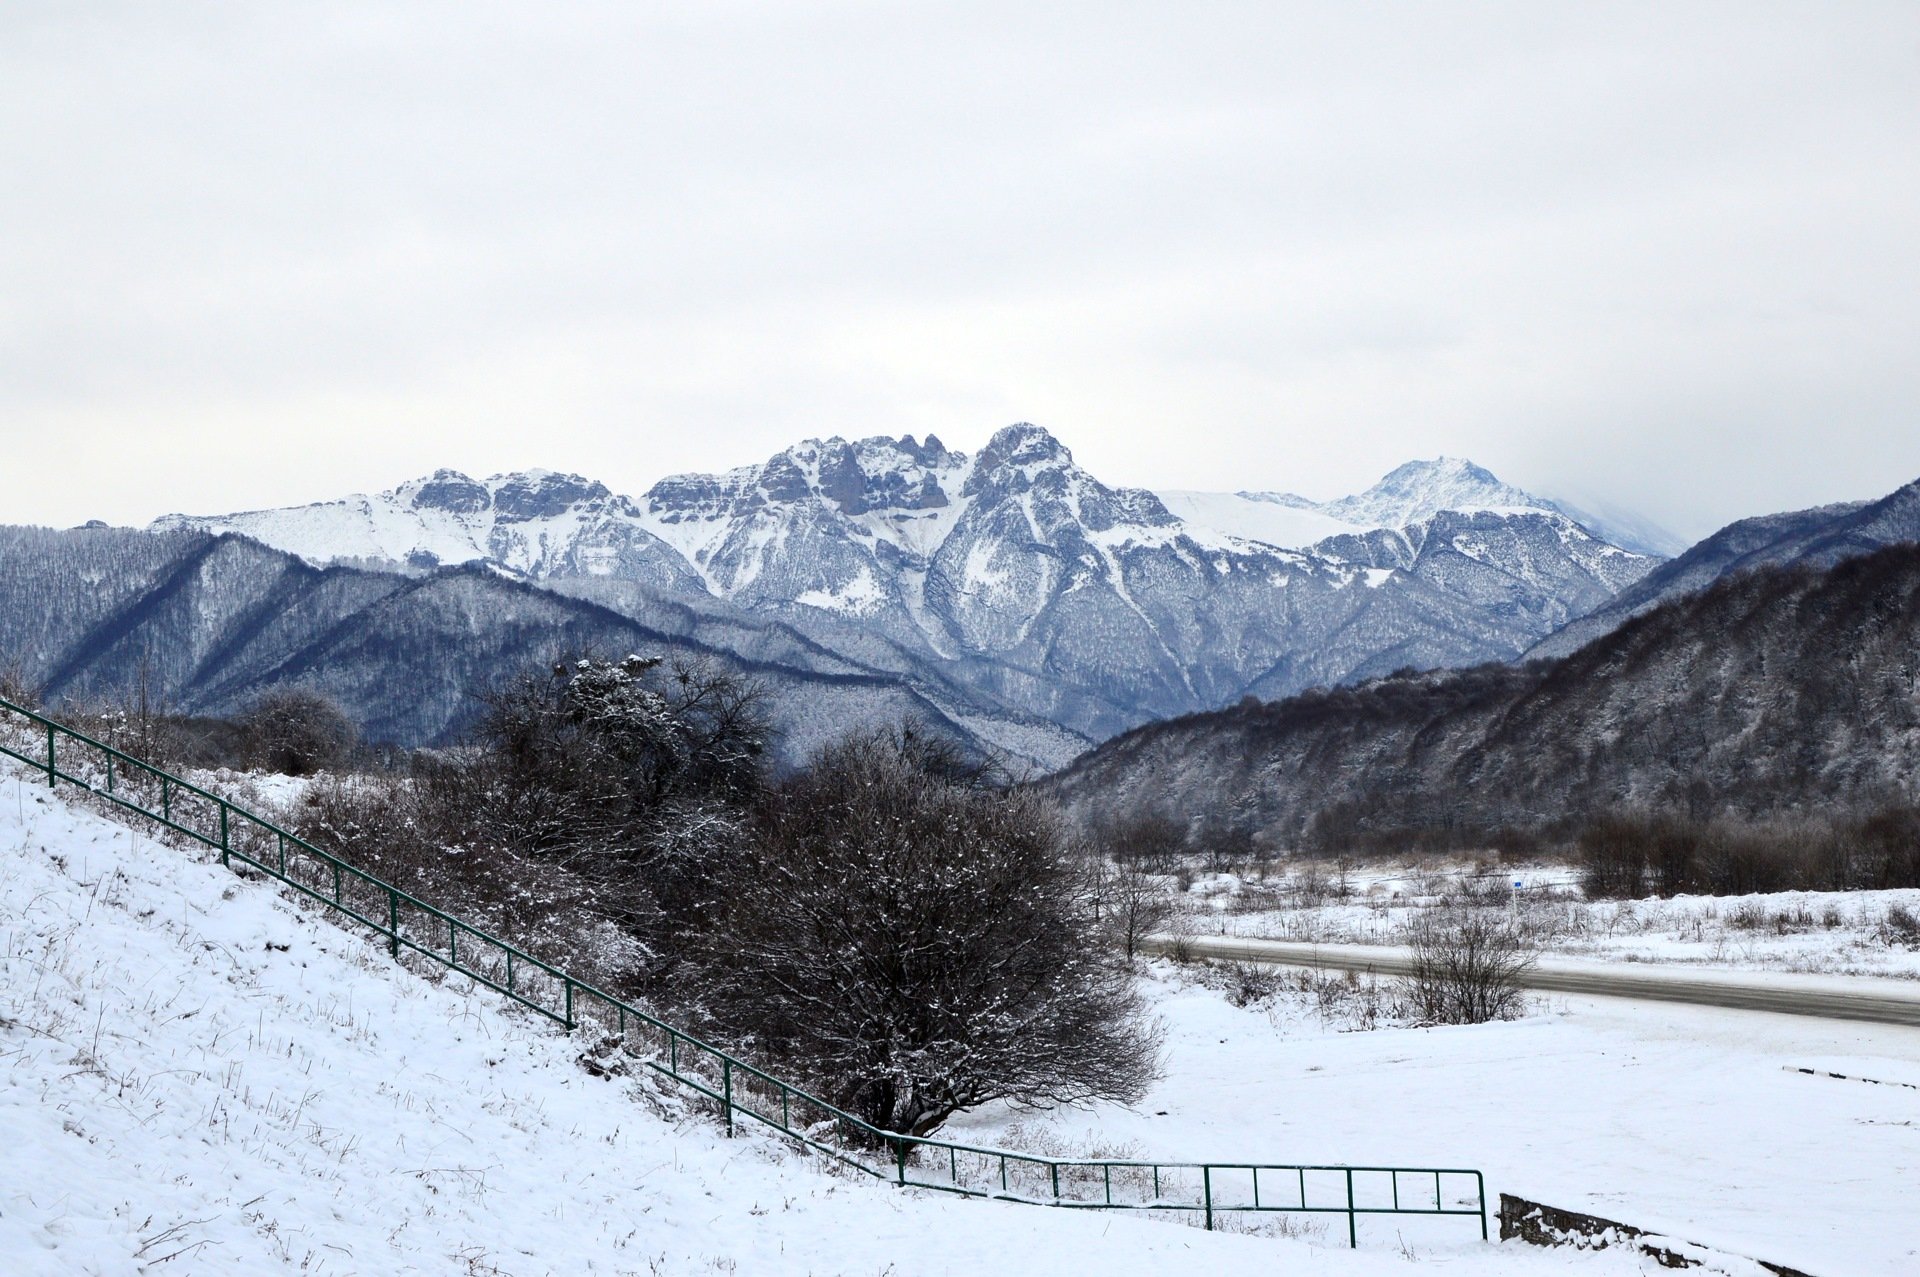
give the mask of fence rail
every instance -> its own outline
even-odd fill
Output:
[[[1280,1213],[1345,1216],[1350,1246],[1357,1246],[1359,1217],[1371,1215],[1469,1216],[1479,1219],[1482,1240],[1488,1236],[1484,1179],[1474,1169],[1061,1159],[884,1131],[433,906],[207,790],[24,707],[0,699],[0,722],[25,722],[25,729],[0,736],[0,752],[44,773],[50,787],[69,784],[218,851],[225,866],[240,862],[371,931],[397,960],[403,950],[434,960],[567,1029],[591,1028],[617,1041],[657,1073],[714,1101],[730,1136],[744,1118],[877,1179],[924,1190],[1069,1208],[1153,1210],[1195,1215],[1211,1230],[1218,1215]]]

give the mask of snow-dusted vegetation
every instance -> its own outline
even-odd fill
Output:
[[[1587,898],[1574,867],[1540,862],[1504,866],[1456,857],[1429,857],[1400,862],[1306,861],[1187,870],[1157,877],[1175,909],[1171,925],[1197,933],[1332,944],[1403,945],[1423,916],[1437,909],[1475,909],[1508,920],[1522,938],[1543,953],[1620,962],[1665,963],[1816,974],[1885,976],[1920,980],[1920,888],[1873,891],[1801,891],[1620,900]]]

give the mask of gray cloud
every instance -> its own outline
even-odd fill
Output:
[[[393,482],[435,466],[577,468],[632,490],[669,471],[740,464],[808,434],[934,432],[965,447],[1013,418],[1042,421],[1110,480],[1163,486],[1349,491],[1410,455],[1467,454],[1517,482],[1637,508],[1691,535],[1747,513],[1881,492],[1920,474],[1920,300],[1920,13],[1909,4],[1021,5],[965,4],[19,6],[0,19],[0,428],[17,484],[4,518],[66,522],[305,500]]]

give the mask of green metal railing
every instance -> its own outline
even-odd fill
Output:
[[[44,773],[50,786],[73,785],[218,851],[225,866],[240,862],[371,931],[397,959],[403,950],[426,956],[572,1031],[587,1027],[615,1040],[663,1076],[716,1102],[729,1135],[743,1117],[877,1179],[907,1187],[1068,1208],[1158,1210],[1199,1216],[1210,1230],[1219,1214],[1300,1213],[1346,1216],[1349,1244],[1357,1247],[1359,1217],[1371,1215],[1469,1216],[1478,1218],[1483,1241],[1488,1235],[1484,1179],[1477,1169],[1060,1159],[887,1132],[765,1072],[349,864],[223,798],[26,708],[0,699],[0,722],[24,721],[25,728],[0,736],[0,752]]]

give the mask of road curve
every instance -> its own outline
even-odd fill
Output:
[[[1920,983],[1857,977],[1808,977],[1780,974],[1697,970],[1671,966],[1589,963],[1543,958],[1521,980],[1525,987],[1547,991],[1681,1003],[1920,1027]],[[1327,945],[1222,936],[1175,937],[1158,933],[1141,941],[1140,948],[1147,953],[1169,954],[1182,944],[1192,955],[1210,958],[1397,975],[1409,974],[1412,956],[1404,949],[1354,945]]]

